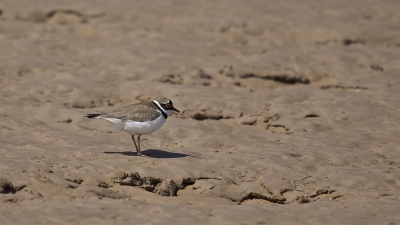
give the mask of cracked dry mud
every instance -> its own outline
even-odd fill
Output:
[[[144,1],[34,1],[0,1],[0,106],[0,224],[124,224],[128,223],[163,224],[394,224],[399,223],[400,177],[399,143],[400,127],[400,53],[400,19],[397,0],[378,2],[373,0],[359,1],[245,1],[215,2],[155,1],[152,5]],[[182,113],[171,115],[163,127],[153,134],[142,136],[142,152],[148,156],[138,157],[128,134],[116,131],[105,121],[83,119],[86,113],[105,112],[140,101],[148,101],[159,95],[169,96]]]

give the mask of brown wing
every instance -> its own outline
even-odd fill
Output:
[[[123,120],[123,121],[130,120],[141,122],[152,120],[153,120],[157,117],[160,116],[161,113],[154,104],[155,103],[149,102],[140,102],[142,103],[138,103],[120,108],[113,111],[109,113],[102,114],[98,117],[109,118],[115,118]]]

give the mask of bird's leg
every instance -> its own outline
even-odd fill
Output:
[[[131,137],[133,141],[138,155],[142,155],[140,153],[140,150],[137,145],[135,140],[134,135],[131,135]]]
[[[139,134],[137,139],[138,143],[138,155],[142,155],[140,151],[140,136],[142,135]]]

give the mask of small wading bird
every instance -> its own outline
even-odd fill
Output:
[[[142,155],[140,151],[140,136],[152,133],[159,129],[164,123],[168,117],[172,112],[180,112],[178,109],[174,108],[172,101],[169,98],[163,97],[155,99],[149,102],[142,102],[126,106],[115,110],[109,113],[91,114],[84,115],[86,118],[90,118],[103,119],[107,120],[114,124],[115,129],[124,131],[130,134],[133,141],[135,145],[138,156]],[[137,135],[137,144],[134,136],[134,135]]]

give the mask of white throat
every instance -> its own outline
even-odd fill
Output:
[[[155,103],[162,112],[164,112],[168,117],[172,112],[172,110],[166,110],[162,107],[158,101],[154,100],[153,99],[153,103]]]

